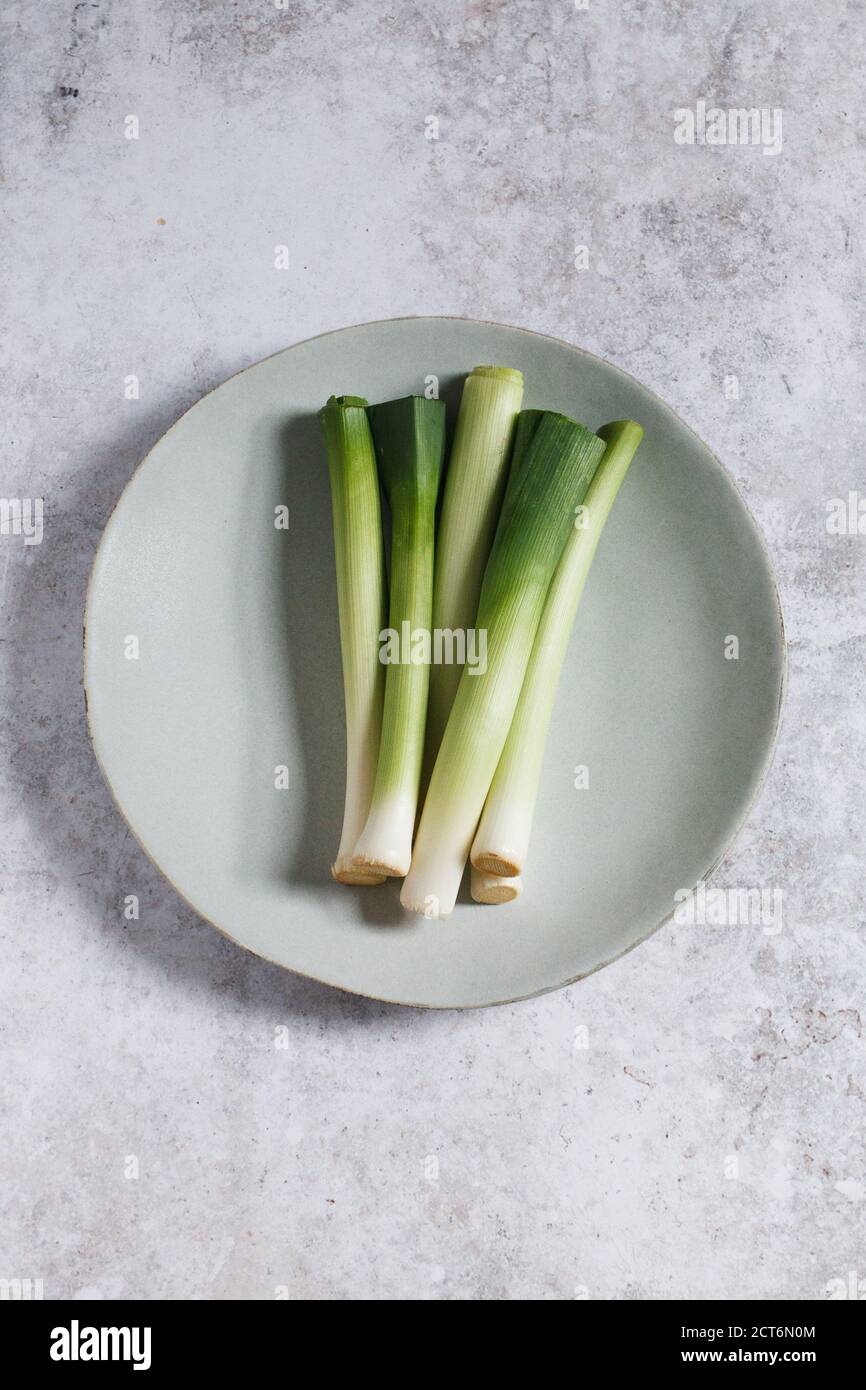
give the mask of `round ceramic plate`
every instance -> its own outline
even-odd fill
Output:
[[[86,613],[85,681],[93,746],[120,809],[148,854],[197,912],[239,944],[291,970],[381,1000],[435,1007],[479,1006],[525,997],[575,981],[639,943],[673,913],[677,893],[707,878],[747,814],[771,757],[784,683],[785,647],[777,590],[762,540],[740,496],[718,461],[666,405],[620,369],[559,341],[513,328],[457,319],[421,318],[370,323],[306,341],[242,372],[198,403],[165,435],[135,472],[105,530],[93,568]],[[526,376],[525,404],[563,411],[593,426],[628,416],[644,424],[646,437],[614,508],[588,582],[564,669],[548,743],[523,896],[510,906],[478,907],[464,889],[452,918],[433,922],[403,912],[395,882],[373,889],[338,887],[328,875],[340,834],[344,776],[343,703],[328,475],[316,413],[329,394],[360,394],[373,401],[422,392],[435,376],[453,419],[463,377],[476,363],[518,366]],[[279,507],[289,507],[289,529],[274,526]]]

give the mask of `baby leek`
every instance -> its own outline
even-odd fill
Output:
[[[514,713],[549,586],[573,522],[576,504],[581,503],[604,448],[604,442],[581,425],[561,415],[545,412],[536,428],[505,501],[483,579],[476,624],[487,632],[487,662],[485,672],[468,666],[464,669],[432,774],[414,848],[411,867],[400,896],[403,906],[432,918],[451,914],[475,831]]]
[[[597,431],[607,447],[584,499],[583,511],[567,541],[549,591],[517,707],[472,846],[471,860],[477,871],[508,877],[521,874],[525,865],[545,743],[561,669],[582,592],[602,532],[619,489],[644,433],[642,427],[633,421],[615,421]]]
[[[364,398],[332,396],[318,414],[326,443],[331,488],[347,739],[347,766],[343,825],[338,854],[330,872],[339,883],[371,885],[383,882],[383,874],[356,869],[351,862],[354,849],[368,813],[373,789],[380,736],[385,670],[379,659],[379,635],[385,616],[385,583],[379,488],[373,443]]]
[[[488,873],[471,866],[471,895],[474,901],[479,903],[497,905],[513,901],[522,893],[522,878],[518,876],[504,876]]]
[[[434,581],[433,626],[437,631],[464,633],[474,625],[484,573],[494,535],[505,486],[514,430],[523,395],[523,377],[519,371],[506,367],[477,366],[465,381],[446,477],[437,542],[437,561]],[[461,677],[462,665],[452,662],[435,664],[431,673],[426,758],[428,769],[432,767]]]
[[[381,653],[389,662],[386,668],[383,722],[376,777],[369,813],[354,852],[355,866],[363,871],[402,877],[409,870],[423,751],[431,656],[431,620],[434,562],[435,515],[445,444],[445,409],[443,401],[412,396],[371,407],[369,413],[379,472],[391,510],[392,531],[388,644]]]

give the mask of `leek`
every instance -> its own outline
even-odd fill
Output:
[[[537,409],[527,409],[520,412],[516,423],[508,477],[508,488],[512,488],[519,474],[521,465],[530,442],[545,411]]]
[[[366,820],[374,784],[381,725],[385,672],[379,660],[378,640],[385,614],[385,585],[379,487],[373,443],[366,411],[367,402],[360,397],[331,397],[319,414],[326,445],[331,488],[347,740],[347,764],[343,826],[337,857],[330,872],[341,883],[370,885],[383,882],[382,874],[358,870],[352,863],[353,850]]]
[[[522,373],[507,367],[479,366],[466,378],[449,458],[437,542],[437,563],[434,581],[433,626],[438,632],[465,635],[475,620],[482,583],[502,501],[515,426],[523,395]],[[426,758],[428,769],[432,767],[460,680],[462,665],[454,661],[435,664],[431,673]]]
[[[453,909],[469,850],[514,714],[550,582],[574,520],[574,507],[582,501],[605,444],[580,424],[556,414],[544,413],[537,425],[503,505],[491,554],[484,574],[476,625],[487,632],[487,669],[464,668],[433,771],[417,835],[411,867],[400,894],[403,906],[429,917],[448,916]]]
[[[521,874],[525,865],[545,744],[562,665],[586,579],[609,513],[643,435],[642,426],[632,421],[616,421],[597,431],[607,447],[584,499],[584,507],[567,542],[548,594],[514,717],[472,846],[471,860],[477,871],[510,877]]]
[[[522,879],[519,875],[507,877],[482,871],[471,865],[471,896],[476,903],[496,905],[507,903],[517,898],[522,893]]]
[[[369,814],[354,851],[355,866],[362,870],[402,877],[409,868],[423,753],[431,654],[431,617],[434,564],[435,515],[445,444],[445,409],[443,401],[412,396],[370,408],[369,414],[379,472],[392,513],[389,633],[381,656],[387,659],[382,730],[375,783]]]

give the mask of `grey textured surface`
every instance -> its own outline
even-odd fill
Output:
[[[828,1281],[866,1275],[863,1029],[864,536],[827,534],[826,502],[863,486],[863,136],[859,128],[865,29],[862,3],[573,4],[560,0],[275,5],[267,0],[10,4],[2,9],[4,158],[0,249],[13,335],[3,363],[3,497],[45,497],[43,544],[2,534],[3,1206],[2,1277],[42,1278],[45,1296],[407,1298],[825,1297]],[[100,529],[134,464],[184,408],[231,372],[288,343],[346,323],[413,313],[467,314],[552,332],[610,358],[666,397],[730,467],[763,527],[779,574],[790,643],[790,691],[777,759],[760,804],[714,883],[783,890],[784,928],[671,926],[612,968],[561,994],[481,1013],[434,1015],[364,1003],[286,975],[232,948],[183,907],[127,834],[95,769],[84,728],[79,677],[83,586]],[[708,105],[782,109],[783,149],[676,144],[673,110]],[[140,895],[141,921],[124,921],[124,896]],[[124,379],[140,378],[140,399],[124,399]],[[276,245],[288,246],[289,269],[274,269]],[[588,269],[574,268],[576,245],[588,246]]]

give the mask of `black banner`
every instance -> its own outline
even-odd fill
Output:
[[[304,1325],[289,1302],[47,1302],[14,1300],[0,1302],[0,1323],[8,1348],[14,1345],[16,1365],[61,1377],[98,1376],[105,1370],[153,1377],[187,1371],[229,1374],[246,1372],[272,1357],[288,1368],[289,1337],[296,1348]],[[708,1366],[803,1367],[841,1373],[854,1359],[861,1333],[859,1318],[849,1299],[821,1302],[666,1302],[654,1303],[575,1301],[553,1315],[556,1331],[575,1337],[569,1353],[583,1372],[600,1359],[607,1373],[619,1371],[668,1372],[676,1367],[686,1372]],[[371,1341],[367,1338],[327,1344],[327,1365],[333,1370],[343,1344],[354,1361],[368,1362]],[[328,1308],[335,1330],[351,1315],[352,1301]],[[514,1323],[499,1345],[513,1350]],[[365,1323],[376,1316],[373,1305],[365,1304]],[[496,1342],[488,1346],[495,1360]]]

